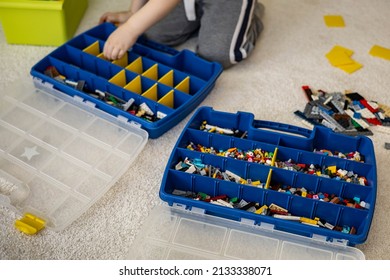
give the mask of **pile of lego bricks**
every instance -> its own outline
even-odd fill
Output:
[[[356,92],[347,93],[335,92],[326,92],[322,90],[312,91],[310,87],[306,85],[302,87],[309,101],[306,105],[303,112],[298,110],[293,113],[304,119],[304,123],[311,125],[321,125],[332,129],[333,131],[349,135],[373,135],[373,133],[369,130],[370,126],[390,126],[390,107],[379,103],[375,101],[368,101],[363,96]]]

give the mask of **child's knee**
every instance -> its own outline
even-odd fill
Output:
[[[212,61],[220,63],[223,67],[225,69],[230,67],[236,63],[231,61],[229,53],[220,49],[216,48],[212,49],[213,48],[198,46],[197,52],[199,56],[209,61]]]

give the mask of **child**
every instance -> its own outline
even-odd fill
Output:
[[[196,33],[198,34],[197,54],[208,60],[220,62],[225,69],[246,58],[254,48],[256,41],[263,28],[260,18],[260,4],[255,0],[148,0],[132,0],[130,10],[121,12],[109,12],[102,15],[99,22],[112,22],[120,26],[110,35],[105,44],[103,52],[105,57],[112,60],[120,58],[136,41],[141,34],[145,34],[147,38],[166,45],[173,46],[179,45]]]

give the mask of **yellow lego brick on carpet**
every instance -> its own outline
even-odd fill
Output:
[[[357,62],[350,57],[353,55],[354,51],[344,47],[337,45],[336,45],[325,56],[326,56],[330,63],[332,65],[350,74],[358,70],[363,67],[363,65]]]
[[[339,15],[326,15],[325,17],[324,15],[324,20],[327,27],[345,27],[345,23],[343,17]]]
[[[370,50],[369,53],[370,55],[382,58],[388,60],[390,60],[390,49],[382,47],[378,45],[374,45]]]

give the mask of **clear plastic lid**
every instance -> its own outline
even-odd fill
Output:
[[[364,260],[365,256],[359,249],[342,244],[332,243],[320,239],[305,237],[275,230],[271,224],[259,226],[243,221],[239,222],[205,214],[203,209],[195,209],[191,211],[165,205],[159,205],[154,208],[130,248],[127,254],[128,259],[222,259],[226,259],[297,260]]]
[[[144,147],[148,138],[148,133],[135,124],[127,122],[127,120],[115,117],[94,108],[94,104],[86,102],[79,97],[71,97],[56,90],[49,84],[45,84],[35,79],[35,85],[31,82],[15,83],[3,91],[0,98],[0,205],[8,206],[22,215],[29,213],[45,222],[46,227],[55,230],[63,229],[80,216],[108,190],[128,168]]]

